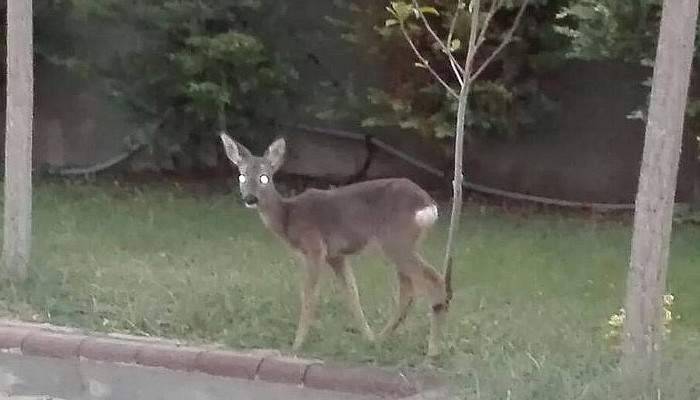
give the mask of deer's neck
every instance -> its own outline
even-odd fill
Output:
[[[258,206],[258,210],[262,220],[266,227],[281,237],[286,238],[287,229],[288,205],[276,190],[269,190],[264,196],[260,197],[260,201]]]

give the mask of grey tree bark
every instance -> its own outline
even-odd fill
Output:
[[[455,238],[459,229],[463,199],[462,189],[463,183],[463,161],[465,126],[467,118],[467,108],[471,91],[471,80],[474,58],[477,48],[477,41],[479,33],[480,0],[474,0],[470,3],[472,7],[469,39],[468,44],[468,52],[464,63],[461,88],[458,95],[457,120],[456,126],[454,156],[453,195],[450,222],[443,266],[447,279],[452,279],[446,274],[451,274],[451,266],[453,262],[455,249],[454,248]]]
[[[33,37],[32,0],[13,0],[7,2],[7,101],[6,118],[4,216],[3,259],[4,277],[19,281],[26,279],[31,245],[32,169],[33,93]]]
[[[664,0],[662,18],[656,57],[641,169],[635,208],[634,229],[625,303],[626,319],[624,327],[622,368],[627,377],[635,380],[635,386],[656,398],[660,359],[659,350],[663,327],[662,316],[662,298],[665,288],[673,210],[691,65],[693,56],[698,6],[698,0]]]

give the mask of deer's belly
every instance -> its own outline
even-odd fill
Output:
[[[368,243],[368,239],[362,237],[334,236],[326,239],[326,245],[327,251],[329,256],[340,255],[350,255],[358,253],[364,249]]]

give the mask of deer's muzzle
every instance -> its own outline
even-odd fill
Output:
[[[248,195],[243,198],[243,201],[247,207],[251,208],[255,208],[260,200],[255,196],[253,195]]]

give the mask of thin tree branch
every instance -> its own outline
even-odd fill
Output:
[[[403,24],[401,24],[400,29],[405,39],[406,39],[417,58],[418,58],[424,67],[432,74],[434,78],[440,82],[450,95],[455,98],[459,98],[458,93],[443,80],[440,76],[430,65],[428,61],[420,52],[417,48],[414,43]]]
[[[412,0],[415,10],[426,29],[431,35],[436,43],[440,46],[441,50],[445,53],[448,58],[456,78],[460,81],[460,87],[463,83],[462,77],[464,73],[463,69],[462,69],[451,51],[451,40],[448,39],[447,46],[433,29],[422,11],[420,6],[417,0]]]
[[[452,19],[449,30],[448,35],[447,42],[451,44],[453,36],[454,35],[454,31],[456,27],[456,23],[459,15],[460,10],[462,10],[465,6],[465,5],[464,1],[460,0],[459,0]]]
[[[529,0],[523,0],[522,4],[511,27],[499,45],[491,54],[481,65],[476,71],[469,79],[470,82],[472,82],[478,78],[478,77],[485,69],[512,40],[515,31],[519,25],[522,18],[529,2]]]
[[[447,40],[448,45],[451,46],[456,25],[459,15],[461,10],[465,8],[465,4],[463,0],[458,0],[457,6],[454,13],[449,29]],[[460,85],[464,85],[463,70],[459,69],[463,74],[457,78],[460,84]],[[460,66],[457,62],[450,59],[453,69]]]
[[[478,35],[479,18],[480,10],[480,0],[476,0],[472,3],[473,7],[471,14],[470,33],[468,43],[468,49],[467,56],[465,60],[464,71],[464,76],[463,76],[465,84],[462,86],[469,86],[472,81],[470,78],[473,62],[476,52],[476,43]]]
[[[491,21],[493,17],[497,11],[502,6],[503,0],[492,0],[490,8],[485,20],[481,27],[479,36],[476,42],[476,47],[475,52],[477,52],[485,40]]]

